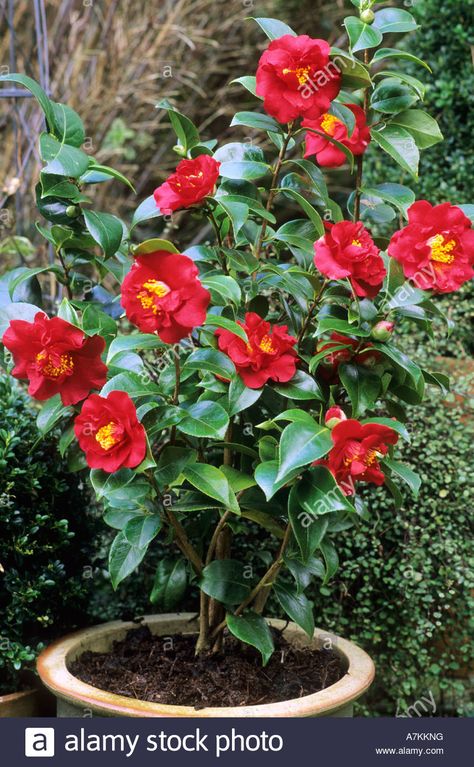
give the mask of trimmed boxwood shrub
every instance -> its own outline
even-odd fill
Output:
[[[0,694],[16,691],[29,681],[34,659],[45,642],[88,622],[87,611],[91,586],[84,574],[91,563],[93,536],[98,522],[87,512],[89,501],[78,475],[68,473],[58,454],[56,442],[50,438],[39,442],[31,401],[14,381],[0,372]]]

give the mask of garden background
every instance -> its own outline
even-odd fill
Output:
[[[412,407],[411,442],[403,457],[422,475],[423,485],[418,501],[407,495],[399,512],[385,493],[368,491],[372,519],[359,532],[342,532],[339,547],[341,566],[331,583],[313,588],[316,624],[360,643],[377,662],[377,680],[358,713],[390,716],[423,713],[417,702],[432,696],[438,715],[468,715],[472,654],[468,622],[472,609],[472,532],[468,526],[474,500],[472,457],[474,391],[473,286],[468,284],[453,297],[436,299],[450,309],[455,328],[448,339],[442,327],[434,344],[406,329],[406,351],[418,357],[438,354],[437,366],[453,375],[451,394],[432,393],[427,405]],[[264,43],[246,16],[280,17],[298,31],[340,45],[344,39],[342,20],[350,6],[349,0],[162,0],[146,4],[139,0],[46,0],[51,96],[80,109],[89,137],[86,147],[104,164],[111,163],[136,183],[137,198],[116,184],[112,196],[104,184],[95,194],[108,196],[104,208],[128,219],[139,200],[151,194],[176,164],[166,119],[154,104],[166,96],[196,123],[202,133],[232,140],[229,124],[233,100],[246,98],[230,80],[254,69]],[[0,694],[21,687],[39,647],[72,628],[115,618],[132,618],[147,612],[194,608],[193,602],[183,603],[178,581],[162,602],[153,606],[147,601],[159,560],[168,554],[165,543],[156,544],[155,554],[114,593],[107,577],[106,558],[110,532],[101,520],[101,510],[89,496],[80,471],[70,474],[60,459],[54,439],[37,442],[34,405],[0,369]],[[426,104],[448,139],[425,152],[417,196],[435,203],[451,200],[461,204],[474,203],[474,0],[407,0],[406,4],[424,28],[400,44],[428,61],[434,73],[427,78]],[[2,150],[0,158],[0,302],[7,299],[1,276],[8,268],[45,265],[49,256],[35,232],[34,184],[39,168],[34,145],[43,117],[33,100],[0,99]],[[13,22],[17,52],[16,70],[37,77],[35,23],[30,0],[15,0]],[[208,232],[190,218],[183,220],[178,212],[168,233],[178,247],[205,241]],[[7,0],[0,0],[0,67],[8,67],[11,32],[5,15]],[[330,171],[342,197],[351,184],[347,169]],[[373,186],[382,174],[369,148],[367,167]],[[258,554],[264,559],[272,548],[272,541],[263,539]],[[404,183],[402,171],[393,163],[391,180]],[[381,232],[390,222],[382,217],[372,227]],[[148,235],[156,237],[162,225],[151,222]]]

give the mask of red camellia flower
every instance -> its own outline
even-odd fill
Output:
[[[355,364],[367,367],[372,367],[381,359],[382,355],[374,348],[372,342],[363,342],[361,346],[361,341],[336,332],[332,332],[329,341],[320,343],[317,348],[317,353],[324,351],[329,351],[321,360],[318,370],[324,380],[331,384],[338,382],[338,369],[341,364],[353,361]],[[337,348],[343,346],[348,348]]]
[[[161,213],[167,215],[176,210],[189,207],[200,202],[213,191],[219,175],[220,163],[210,156],[203,154],[194,159],[183,159],[178,165],[175,172],[159,187],[154,191],[154,198]]]
[[[165,343],[176,343],[190,334],[194,327],[201,325],[204,321],[211,294],[202,286],[198,276],[199,272],[193,261],[187,256],[166,251],[158,251],[137,256],[131,269],[123,282],[121,302],[130,321],[142,331],[148,333],[156,332]]]
[[[113,390],[106,398],[93,393],[85,402],[81,412],[74,421],[74,429],[76,437],[90,467],[112,473],[123,467],[134,468],[144,460],[146,452],[146,434],[144,428],[137,418],[135,405],[127,393]]]
[[[325,40],[313,39],[306,35],[299,36],[285,35],[270,43],[260,59],[256,76],[256,93],[263,98],[265,111],[281,123],[288,123],[300,117],[315,119],[329,108],[331,101],[338,95],[341,85],[341,73],[338,67],[329,60],[330,46]]]
[[[408,226],[394,234],[388,248],[389,255],[401,263],[405,276],[419,288],[437,293],[447,293],[458,290],[462,285],[474,276],[474,234],[470,220],[459,207],[446,203],[433,206],[424,199],[413,204],[408,210]]]
[[[380,467],[379,459],[388,453],[388,445],[396,445],[399,436],[396,431],[386,426],[374,423],[362,424],[353,418],[339,422],[332,430],[331,434],[333,446],[327,458],[321,463],[329,468],[341,488],[346,495],[352,495],[354,491],[354,482],[361,481],[382,485],[386,479]]]
[[[342,221],[335,224],[325,224],[328,230],[326,234],[317,241],[314,246],[315,252],[314,263],[321,273],[331,279],[349,278],[355,293],[361,297],[374,297],[380,290],[386,271],[379,249],[375,244],[367,230],[361,222]]]
[[[301,126],[323,132],[332,138],[338,141],[346,147],[356,156],[361,155],[366,151],[371,139],[370,131],[367,125],[364,109],[354,104],[345,104],[353,113],[355,117],[355,125],[351,136],[349,136],[347,127],[342,121],[333,115],[328,113],[323,114],[316,120],[305,120]],[[343,165],[347,160],[346,155],[335,144],[323,137],[308,130],[305,139],[306,144],[305,157],[316,156],[316,160],[319,165],[325,167],[337,167]]]
[[[248,344],[231,332],[220,328],[216,332],[220,350],[227,354],[234,363],[238,373],[247,387],[254,389],[260,388],[268,381],[286,382],[293,378],[296,371],[297,354],[293,347],[298,340],[287,334],[287,326],[272,326],[255,313],[251,312],[245,315],[245,323],[239,322],[248,335]]]
[[[58,317],[50,319],[42,312],[37,312],[33,322],[21,320],[12,320],[2,339],[3,344],[12,353],[15,363],[12,373],[16,378],[29,380],[28,393],[37,400],[44,401],[59,393],[64,405],[73,405],[86,398],[92,389],[100,389],[106,382],[107,368],[100,358],[105,348],[105,340],[98,335],[86,336],[80,329]]]

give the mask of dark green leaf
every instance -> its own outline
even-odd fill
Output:
[[[227,430],[229,422],[228,415],[222,406],[217,403],[202,400],[184,408],[185,416],[176,426],[181,432],[194,437],[210,437],[223,439]]]
[[[344,19],[344,25],[347,31],[350,43],[352,53],[378,46],[382,41],[383,37],[381,32],[377,29],[365,23],[355,16],[351,16]]]
[[[167,557],[159,562],[156,572],[152,591],[150,597],[150,603],[157,605],[165,612],[172,610],[178,606],[182,600],[186,591],[187,579],[186,562],[181,558],[178,559]]]
[[[114,589],[129,575],[137,568],[143,559],[147,551],[147,547],[139,548],[130,544],[125,537],[124,532],[119,532],[112,544],[109,555],[109,570],[112,584]]]
[[[231,123],[231,127],[236,126],[245,126],[267,131],[278,132],[282,130],[279,123],[271,117],[265,114],[257,112],[237,112],[234,116]]]
[[[313,425],[297,423],[292,423],[284,429],[280,441],[279,457],[280,465],[276,480],[281,480],[290,475],[293,470],[307,465],[325,456],[332,446],[330,430],[314,421]]]
[[[212,465],[199,463],[191,463],[182,468],[182,473],[186,480],[195,487],[202,493],[218,501],[224,506],[239,515],[240,513],[238,502],[226,476],[222,471]]]
[[[396,125],[388,124],[380,130],[372,129],[371,134],[374,141],[398,163],[401,167],[412,175],[416,179],[418,176],[419,152],[417,145],[412,136],[406,129]]]
[[[106,258],[113,256],[119,248],[122,241],[123,233],[123,227],[120,219],[110,214],[88,210],[84,210],[83,213],[86,226],[93,239],[102,249]]]
[[[288,616],[293,621],[303,629],[310,639],[314,636],[314,618],[312,605],[303,593],[298,593],[296,589],[282,583],[277,583],[274,588],[275,594],[281,606]]]
[[[42,160],[46,163],[43,173],[78,178],[86,171],[89,164],[89,156],[80,149],[62,143],[50,134],[44,133],[40,135],[40,152]]]
[[[125,537],[129,543],[138,548],[142,548],[146,546],[153,540],[160,530],[162,525],[161,517],[156,514],[151,515],[143,515],[129,520],[126,525],[123,531]]]
[[[248,612],[243,615],[238,616],[227,614],[227,626],[231,634],[241,641],[254,647],[261,653],[264,667],[267,664],[274,651],[273,639],[268,625],[263,617],[252,612]]]
[[[250,592],[251,583],[250,578],[246,577],[246,566],[239,561],[228,559],[222,560],[215,560],[205,567],[203,571],[199,586],[205,594],[225,604],[231,605],[238,604],[244,600]]]

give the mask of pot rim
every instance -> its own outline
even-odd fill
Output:
[[[67,668],[68,657],[82,646],[88,650],[91,638],[104,639],[118,632],[123,634],[136,627],[138,623],[115,621],[78,631],[57,641],[42,651],[37,662],[38,673],[44,685],[58,697],[76,706],[91,708],[105,716],[203,718],[291,717],[300,718],[330,713],[357,699],[371,686],[375,673],[375,666],[369,655],[355,644],[327,631],[316,628],[313,637],[315,647],[330,639],[334,649],[347,665],[347,672],[338,682],[316,693],[287,701],[238,707],[217,707],[195,708],[191,706],[168,705],[138,700],[96,688],[74,677]],[[174,613],[159,615],[145,615],[143,623],[153,628],[174,621],[183,626],[195,623],[196,613]],[[294,636],[307,637],[295,623],[269,618],[269,624]]]
[[[38,694],[38,690],[35,688],[28,688],[28,689],[6,694],[4,695],[0,695],[0,706],[14,702],[24,698]]]

